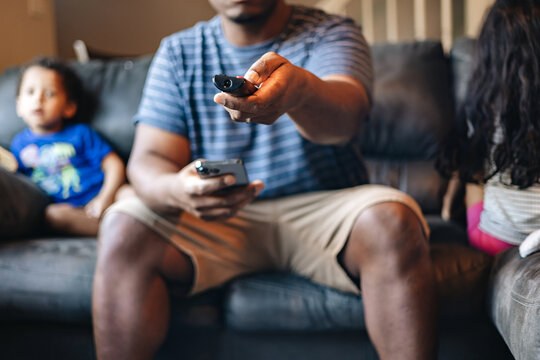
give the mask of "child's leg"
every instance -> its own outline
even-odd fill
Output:
[[[127,198],[131,197],[135,197],[137,196],[134,189],[131,185],[127,184],[123,184],[117,191],[115,197],[115,201],[118,201]]]
[[[449,180],[446,192],[443,197],[442,202],[441,215],[442,219],[449,222],[452,218],[453,209],[454,203],[459,194],[462,187],[462,184],[460,180],[456,175]],[[463,201],[463,198],[458,201]]]
[[[481,250],[489,254],[493,255],[514,246],[505,242],[485,233],[478,228],[480,222],[480,218],[483,208],[483,202],[479,202],[468,207],[467,212],[467,230],[469,241],[472,246]]]
[[[84,236],[96,236],[98,231],[99,219],[87,216],[83,208],[75,207],[69,204],[62,203],[58,204],[52,204],[48,205],[45,211],[45,218],[48,225],[53,231],[65,234]]]

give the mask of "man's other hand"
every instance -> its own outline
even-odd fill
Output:
[[[258,180],[252,182],[245,186],[229,188],[236,182],[234,175],[228,174],[215,177],[202,179],[197,172],[193,161],[177,173],[175,181],[171,183],[170,193],[173,206],[181,208],[197,217],[207,221],[221,221],[235,216],[238,211],[244,207],[258,196],[264,187],[263,182]]]

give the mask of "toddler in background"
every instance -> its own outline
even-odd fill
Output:
[[[107,142],[103,139],[88,125],[71,121],[76,115],[83,93],[81,81],[73,70],[58,59],[42,57],[27,64],[22,70],[17,93],[16,103],[17,113],[29,127],[16,135],[11,144],[11,150],[18,162],[18,171],[28,176],[50,196],[52,203],[46,208],[45,217],[46,223],[53,231],[74,235],[92,236],[97,234],[99,220],[105,209],[114,202],[116,192],[125,181],[125,168],[123,162]]]
[[[476,47],[475,64],[462,111],[462,115],[457,124],[457,135],[450,137],[453,141],[442,154],[439,168],[447,175],[457,173],[462,181],[468,183],[466,187],[467,224],[470,244],[492,255],[519,244],[521,257],[540,249],[539,237],[540,219],[540,0],[497,0],[489,12],[481,31]]]

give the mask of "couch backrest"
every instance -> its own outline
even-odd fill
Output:
[[[2,146],[9,149],[9,145],[14,135],[25,127],[25,125],[20,118],[18,118],[16,114],[15,103],[16,90],[19,74],[19,68],[8,68],[0,77],[0,146]]]
[[[475,45],[475,40],[471,38],[460,38],[455,41],[450,53],[454,84],[454,97],[457,110],[461,105],[465,97],[469,79],[473,69]]]
[[[367,161],[371,182],[393,186],[413,196],[419,203],[425,213],[439,213],[447,183],[437,172],[434,167],[434,159],[441,143],[450,130],[454,117],[454,109],[452,75],[449,59],[444,53],[441,44],[437,42],[426,41],[410,43],[373,45],[372,49],[375,74],[374,105],[362,139],[362,151]]]
[[[373,60],[376,78],[374,90],[374,104],[370,119],[365,127],[361,147],[369,169],[371,182],[393,186],[406,192],[417,200],[425,213],[439,213],[447,182],[434,169],[434,160],[443,139],[448,133],[455,116],[455,105],[463,96],[465,83],[470,71],[472,40],[457,41],[450,58],[444,54],[440,43],[431,41],[395,44],[377,44],[372,47]],[[148,55],[140,58],[91,62],[83,65],[75,63],[75,68],[83,79],[89,91],[95,96],[97,105],[90,124],[109,141],[124,159],[128,158],[133,139],[134,129],[132,118],[137,109],[146,75],[152,57]],[[25,125],[16,115],[14,100],[19,69],[8,69],[0,78],[0,146],[8,147],[15,133],[23,129]],[[454,86],[455,79],[459,86]]]

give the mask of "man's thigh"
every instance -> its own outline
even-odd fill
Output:
[[[249,211],[241,211],[235,218],[219,222],[208,222],[200,219],[186,212],[177,217],[165,217],[151,210],[139,198],[133,197],[120,200],[108,209],[107,213],[121,213],[129,215],[157,234],[162,240],[167,242],[189,258],[193,267],[193,285],[190,293],[195,294],[210,288],[218,286],[235,277],[248,273],[273,269],[275,262],[271,254],[275,252],[272,248],[273,241],[266,241],[273,234],[271,220],[261,213],[250,215]]]
[[[184,287],[186,294],[191,287],[194,273],[191,261],[184,253],[170,243],[164,240],[162,236],[144,222],[129,214],[113,210],[107,211],[101,221],[100,228],[98,259],[98,265],[129,268],[128,273],[139,278],[141,272],[148,275],[148,272],[161,274],[166,281],[174,283],[177,288]],[[108,276],[118,271],[108,269]]]
[[[418,205],[409,197],[400,191],[388,187],[373,185],[366,185],[348,189],[316,192],[272,200],[256,201],[238,213],[237,217],[221,222],[207,222],[185,213],[176,218],[166,218],[152,211],[136,198],[125,199],[112,206],[108,211],[118,211],[132,216],[156,232],[190,258],[194,271],[194,281],[191,293],[197,293],[219,285],[237,276],[258,271],[274,270],[291,271],[307,277],[318,283],[348,292],[359,293],[358,286],[352,282],[337,261],[337,257],[347,240],[356,220],[362,211],[378,203],[393,201],[404,203],[412,208],[425,223]]]
[[[357,219],[363,211],[375,205],[387,202],[399,202],[409,207],[416,214],[423,226],[425,234],[429,235],[429,229],[420,208],[412,198],[400,191],[389,187],[376,185],[365,185],[341,190],[319,192],[287,198],[280,202],[279,211],[281,215],[278,221],[281,237],[280,246],[286,267],[299,274],[308,277],[314,281],[346,292],[359,293],[358,285],[352,282],[350,278],[339,263],[337,257],[347,241]]]

